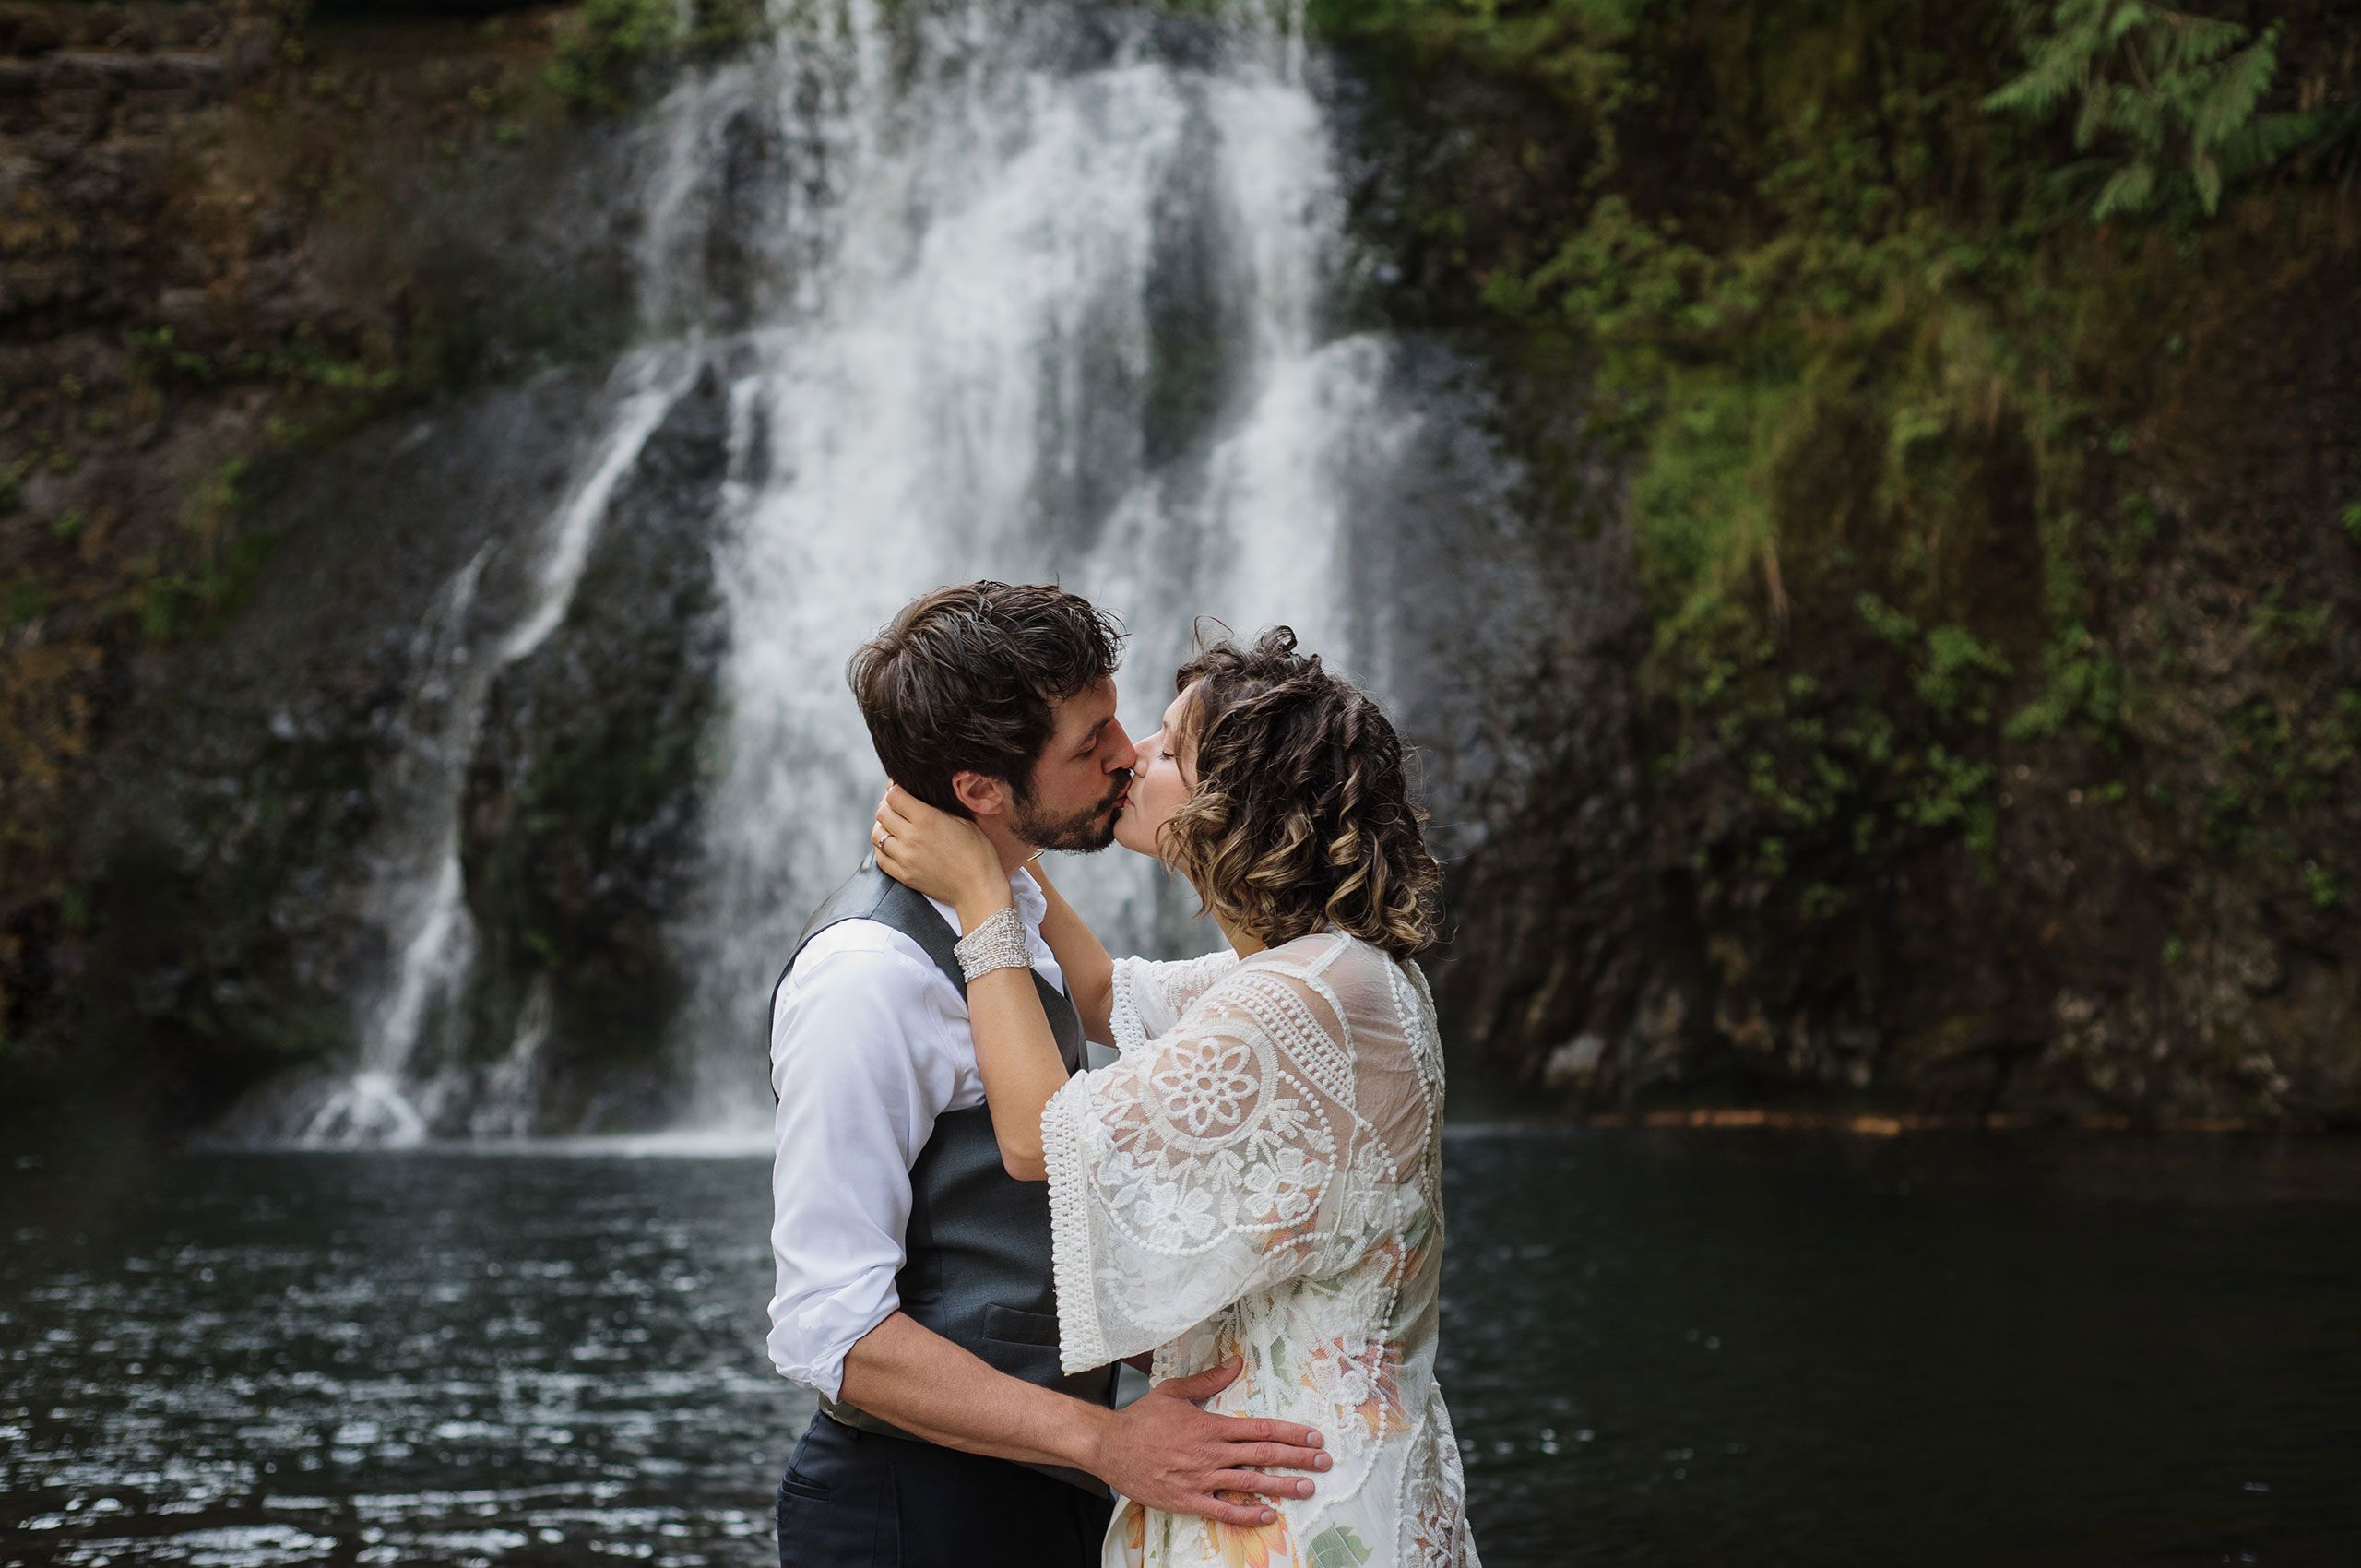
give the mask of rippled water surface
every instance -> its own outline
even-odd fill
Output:
[[[1813,1135],[1466,1129],[1451,1142],[1443,1383],[1466,1447],[1471,1509],[1487,1563],[2361,1563],[2361,1147],[2348,1143],[2018,1137],[1854,1140]],[[771,1372],[760,1346],[768,1286],[766,1164],[755,1156],[579,1147],[523,1153],[6,1157],[0,1193],[0,1558],[18,1563],[773,1562],[771,1489],[810,1402]]]

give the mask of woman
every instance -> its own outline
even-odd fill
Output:
[[[1011,1174],[1050,1182],[1062,1364],[1072,1372],[1152,1349],[1158,1381],[1243,1359],[1243,1371],[1207,1408],[1299,1421],[1324,1431],[1334,1466],[1252,1527],[1122,1505],[1103,1551],[1109,1568],[1476,1565],[1457,1449],[1433,1372],[1442,1223],[1439,1191],[1443,1072],[1431,998],[1413,957],[1434,944],[1439,868],[1425,846],[1394,731],[1369,698],[1323,669],[1282,626],[1246,648],[1216,643],[1180,669],[1161,730],[1145,740],[1116,839],[1187,876],[1230,950],[1175,964],[1109,956],[1043,876],[1050,914],[1041,923],[1091,1035],[1120,1049],[1116,1063],[1067,1076],[1013,933],[1009,879],[974,825],[891,790],[872,836],[884,871],[958,909],[973,1036],[997,1137]]]

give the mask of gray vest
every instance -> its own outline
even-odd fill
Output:
[[[1068,1376],[1060,1368],[1050,1211],[1046,1184],[1016,1181],[1004,1169],[987,1105],[942,1113],[911,1168],[912,1204],[905,1233],[906,1261],[896,1277],[900,1311],[1011,1376],[1102,1406],[1113,1404],[1118,1370],[1111,1366]],[[875,920],[914,939],[965,997],[966,984],[950,928],[928,898],[884,874],[870,860],[813,915],[773,989],[771,1005],[805,944],[826,927],[851,919]],[[1032,975],[1069,1074],[1086,1061],[1080,1019],[1070,999],[1035,970]],[[924,1442],[854,1407],[823,1398],[823,1411],[848,1426]],[[1109,1490],[1093,1476],[1056,1466],[1030,1467],[1102,1496]]]

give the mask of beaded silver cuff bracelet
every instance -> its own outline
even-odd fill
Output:
[[[1003,908],[955,944],[955,951],[967,980],[971,983],[984,974],[1002,968],[1031,968],[1030,956],[1022,924],[1014,908]]]

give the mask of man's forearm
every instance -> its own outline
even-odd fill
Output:
[[[922,1438],[948,1447],[1003,1458],[1092,1471],[1104,1422],[1112,1413],[1098,1406],[1035,1385],[1000,1372],[966,1349],[896,1311],[853,1346],[845,1362],[841,1392],[844,1401]]]

